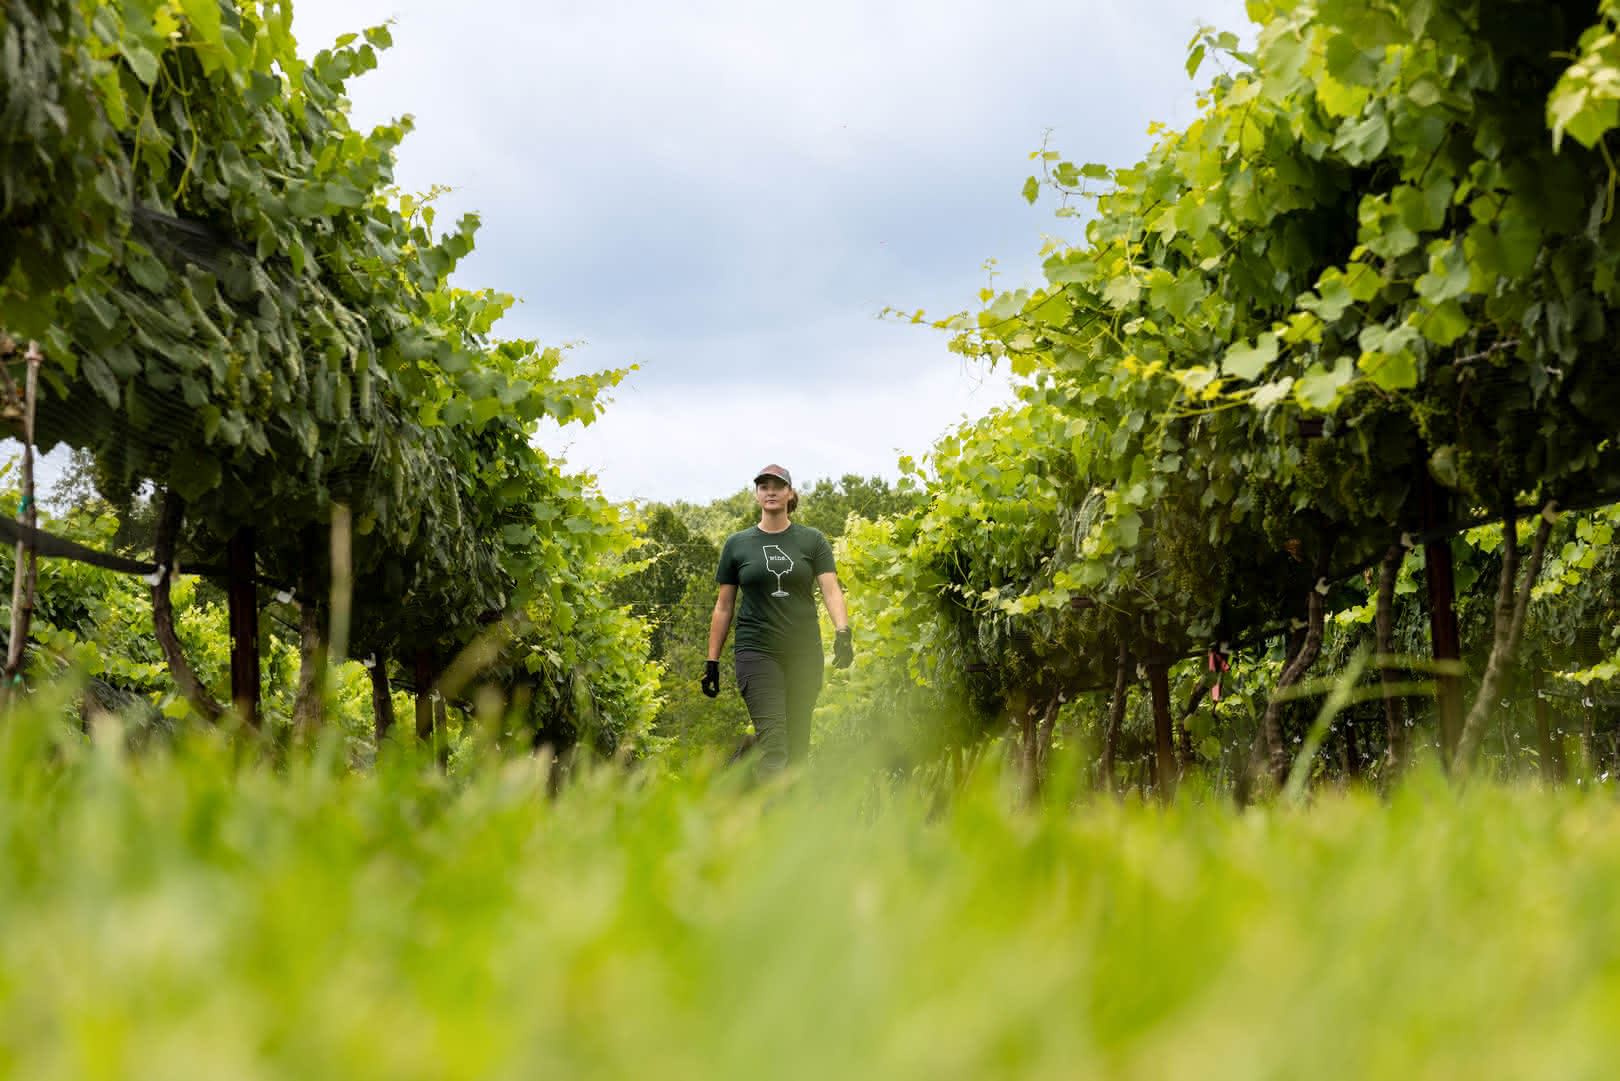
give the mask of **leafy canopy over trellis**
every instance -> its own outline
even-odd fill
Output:
[[[412,126],[408,116],[363,133],[349,124],[345,82],[375,67],[387,27],[344,37],[306,62],[297,54],[288,0],[49,1],[0,7],[0,327],[19,339],[39,339],[48,354],[39,439],[93,449],[100,486],[114,496],[148,482],[186,501],[189,552],[208,559],[242,526],[258,526],[262,573],[291,585],[310,569],[309,527],[324,525],[337,502],[353,511],[358,641],[395,654],[465,641],[481,614],[525,611],[565,637],[602,604],[583,567],[623,545],[615,512],[530,443],[539,419],[589,422],[621,371],[561,378],[559,351],[493,336],[513,297],[452,287],[449,276],[472,248],[476,216],[436,232],[432,201],[392,190],[394,151]],[[564,657],[554,640],[539,655]]]
[[[1006,364],[1023,379],[1020,406],[987,417],[942,443],[917,470],[931,494],[931,507],[881,540],[882,563],[912,586],[899,602],[916,637],[941,618],[955,625],[963,664],[1009,623],[1017,631],[987,651],[996,668],[1013,673],[1032,654],[1041,669],[1106,666],[1120,639],[1138,656],[1230,641],[1294,617],[1326,568],[1364,567],[1419,525],[1419,492],[1427,473],[1458,506],[1505,512],[1519,499],[1573,501],[1620,488],[1611,420],[1620,408],[1611,341],[1620,305],[1620,223],[1615,219],[1615,171],[1601,137],[1616,124],[1620,61],[1612,2],[1595,28],[1590,5],[1472,0],[1253,2],[1248,9],[1260,27],[1252,50],[1230,34],[1200,33],[1190,49],[1188,72],[1221,66],[1185,130],[1165,131],[1143,161],[1124,169],[1074,163],[1044,149],[1024,194],[1059,193],[1061,215],[1086,221],[1082,244],[1048,243],[1041,287],[981,295],[985,310],[938,321],[960,352]],[[1073,204],[1095,196],[1094,214]]]

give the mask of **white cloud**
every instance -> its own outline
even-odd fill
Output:
[[[1182,69],[1185,45],[1199,21],[1242,27],[1241,0],[844,0],[792,5],[724,0],[518,3],[514,0],[299,0],[295,28],[306,53],[343,33],[395,17],[395,48],[350,88],[360,125],[414,112],[419,127],[401,149],[398,182],[416,191],[436,182],[455,186],[440,214],[478,210],[485,228],[457,280],[515,293],[525,301],[499,329],[507,335],[587,342],[575,359],[585,370],[644,363],[592,430],[562,437],[574,465],[598,470],[608,495],[696,499],[733,490],[727,469],[751,470],[761,453],[809,476],[892,472],[896,449],[919,454],[961,410],[989,407],[936,334],[874,322],[884,304],[941,314],[973,306],[985,258],[1000,260],[1006,288],[1034,279],[1041,234],[1062,229],[1045,208],[1029,209],[1017,196],[1032,150],[1051,127],[1054,146],[1079,160],[1129,164],[1147,147],[1146,123],[1190,120],[1194,92]],[[751,382],[766,364],[774,379],[763,398]]]
[[[875,358],[874,378],[860,385],[829,390],[775,383],[769,365],[762,363],[754,385],[717,390],[682,385],[644,393],[634,376],[613,393],[614,401],[592,426],[547,427],[539,441],[548,452],[559,453],[575,468],[596,473],[601,489],[610,499],[687,500],[702,502],[746,486],[754,470],[769,461],[785,464],[801,484],[851,473],[896,478],[900,455],[923,456],[939,436],[964,419],[977,417],[1012,397],[1005,375],[972,371],[947,361],[925,371],[901,370],[895,378],[879,379],[883,364]]]

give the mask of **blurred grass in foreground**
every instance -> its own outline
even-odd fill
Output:
[[[1190,800],[1171,810],[1099,802],[1068,811],[1019,812],[992,771],[940,813],[903,790],[834,793],[823,775],[784,792],[738,793],[727,779],[627,779],[604,769],[549,800],[542,762],[504,763],[459,783],[386,753],[376,773],[349,773],[329,757],[277,771],[241,762],[221,737],[200,734],[172,752],[125,758],[115,732],[90,742],[28,711],[0,727],[0,1074],[31,1079],[127,1077],[202,1078],[1058,1078],[1613,1077],[1620,1038],[1620,813],[1608,796],[1480,786],[1460,796],[1421,771],[1387,803],[1365,795],[1322,794],[1311,807],[1243,812]]]

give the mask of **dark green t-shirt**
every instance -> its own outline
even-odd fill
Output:
[[[756,525],[728,537],[722,551],[715,580],[721,585],[738,585],[740,597],[736,619],[734,648],[778,655],[793,652],[822,650],[815,601],[816,576],[836,570],[831,546],[820,530],[792,523],[785,531],[769,534]]]

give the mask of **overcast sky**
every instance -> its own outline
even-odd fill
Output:
[[[596,477],[610,499],[705,500],[736,491],[767,461],[786,465],[800,482],[847,473],[894,475],[899,454],[921,454],[963,414],[977,416],[1009,396],[1004,375],[966,368],[937,331],[877,318],[884,306],[942,314],[972,308],[993,258],[1000,288],[1036,282],[1042,234],[1070,235],[1078,228],[1022,201],[1018,190],[1044,137],[1073,160],[1131,164],[1146,150],[1150,121],[1182,125],[1193,117],[1195,88],[1183,70],[1188,40],[1201,23],[1244,32],[1241,0],[875,0],[816,4],[391,0],[297,0],[294,29],[306,57],[343,33],[390,20],[395,44],[350,90],[358,126],[412,113],[418,126],[401,148],[396,179],[407,191],[448,184],[441,221],[476,210],[483,228],[457,283],[512,292],[523,301],[497,329],[504,336],[574,344],[569,371],[636,366],[596,425],[544,432],[542,444]]]

